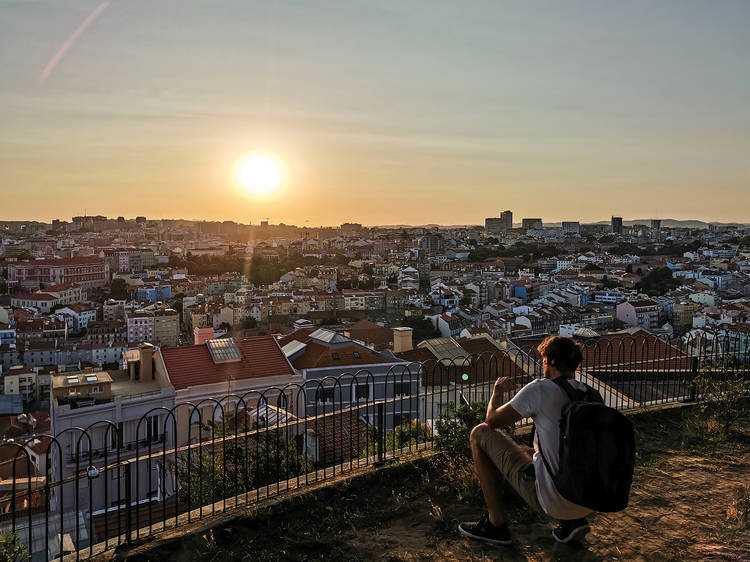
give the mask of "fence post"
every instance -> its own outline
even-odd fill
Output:
[[[384,407],[383,402],[378,402],[377,407],[378,426],[377,433],[377,450],[378,462],[382,463],[384,459],[385,424]]]
[[[132,487],[131,464],[128,460],[124,465],[125,494],[126,508],[126,542],[129,546],[131,544],[132,526],[132,515],[131,511],[132,501]]]
[[[690,384],[690,400],[694,403],[697,399],[697,388],[698,366],[698,357],[692,357],[691,376],[692,378]]]

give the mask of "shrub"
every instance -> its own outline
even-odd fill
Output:
[[[709,419],[706,427],[710,430],[712,426],[724,437],[732,431],[734,424],[747,412],[745,407],[747,398],[750,394],[750,382],[742,371],[733,369],[723,365],[711,367],[706,367],[696,378],[694,382],[699,394],[701,403],[700,410]]]
[[[467,405],[463,404],[457,407],[453,404],[449,404],[446,410],[436,423],[437,433],[435,437],[435,447],[439,450],[446,452],[449,456],[458,456],[471,457],[469,439],[472,428],[486,420],[487,403],[476,401]]]
[[[11,533],[0,536],[0,562],[17,562],[29,560],[31,559],[25,544],[21,543],[16,535]]]

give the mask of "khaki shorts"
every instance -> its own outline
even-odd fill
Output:
[[[524,450],[508,435],[504,431],[493,429],[485,425],[480,434],[479,446],[492,461],[506,481],[533,510],[540,514],[544,513],[538,501],[533,473],[533,464]]]

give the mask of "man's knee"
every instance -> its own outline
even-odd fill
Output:
[[[490,426],[486,423],[480,423],[471,430],[470,437],[470,444],[478,445],[486,434],[491,430]]]

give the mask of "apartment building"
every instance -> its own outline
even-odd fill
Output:
[[[85,339],[88,343],[103,344],[111,343],[117,341],[126,341],[127,337],[126,326],[124,320],[105,320],[101,321],[96,321],[88,323]]]
[[[157,309],[153,313],[153,343],[162,346],[177,346],[179,342],[179,335],[180,331],[179,320],[179,314],[174,309],[168,308]]]
[[[130,343],[145,342],[152,342],[154,337],[154,316],[153,312],[137,311],[128,315],[126,320],[127,332],[127,340]]]
[[[104,287],[109,278],[109,266],[101,257],[76,257],[75,258],[49,259],[8,263],[8,286],[19,286],[26,289],[38,289],[43,285],[57,285],[75,283],[82,288]]]
[[[617,305],[616,312],[617,319],[632,327],[638,326],[648,330],[653,330],[659,328],[659,321],[660,307],[656,302],[644,299],[642,300],[628,301]]]

